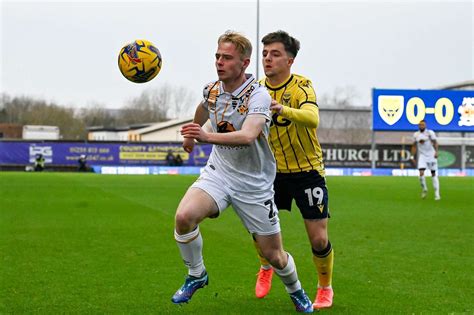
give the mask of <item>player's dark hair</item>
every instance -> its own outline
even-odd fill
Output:
[[[283,44],[285,48],[285,50],[292,58],[296,57],[298,52],[300,48],[300,42],[296,39],[288,34],[287,32],[280,30],[268,34],[263,37],[261,42],[265,45],[267,45],[278,42]]]

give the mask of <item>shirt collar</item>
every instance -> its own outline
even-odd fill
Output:
[[[243,96],[248,90],[256,81],[255,77],[251,74],[246,73],[245,76],[246,77],[246,81],[238,88],[233,92],[231,94],[233,98],[239,98]],[[219,94],[221,94],[225,93],[222,82],[219,86]]]

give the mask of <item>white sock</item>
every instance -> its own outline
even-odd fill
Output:
[[[175,229],[174,235],[181,254],[181,256],[185,264],[188,268],[188,274],[195,277],[200,277],[205,270],[202,253],[203,243],[202,237],[199,231],[199,225],[196,229],[189,233],[183,235],[179,235]]]
[[[432,182],[435,193],[435,196],[439,196],[439,179],[437,175],[432,177]]]
[[[423,191],[427,191],[427,188],[425,176],[420,176],[419,178],[421,186]]]
[[[275,272],[280,278],[284,284],[287,292],[289,293],[293,293],[301,289],[301,284],[299,280],[298,279],[296,268],[294,261],[292,257],[289,253],[287,253],[288,257],[288,262],[286,266],[282,269],[278,269],[274,267]]]

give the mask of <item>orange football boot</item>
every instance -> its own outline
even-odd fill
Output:
[[[313,308],[316,309],[329,308],[332,306],[334,293],[332,288],[318,288],[317,293],[317,295],[313,304]]]
[[[273,272],[273,268],[266,269],[260,268],[260,269],[257,275],[257,280],[255,289],[255,293],[257,298],[264,298],[269,292],[271,288]]]

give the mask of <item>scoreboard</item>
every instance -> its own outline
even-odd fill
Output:
[[[452,132],[474,132],[474,90],[403,90],[381,89],[373,89],[373,131],[414,131],[418,129],[418,124],[421,120],[425,120],[428,128],[437,132],[441,131]]]

